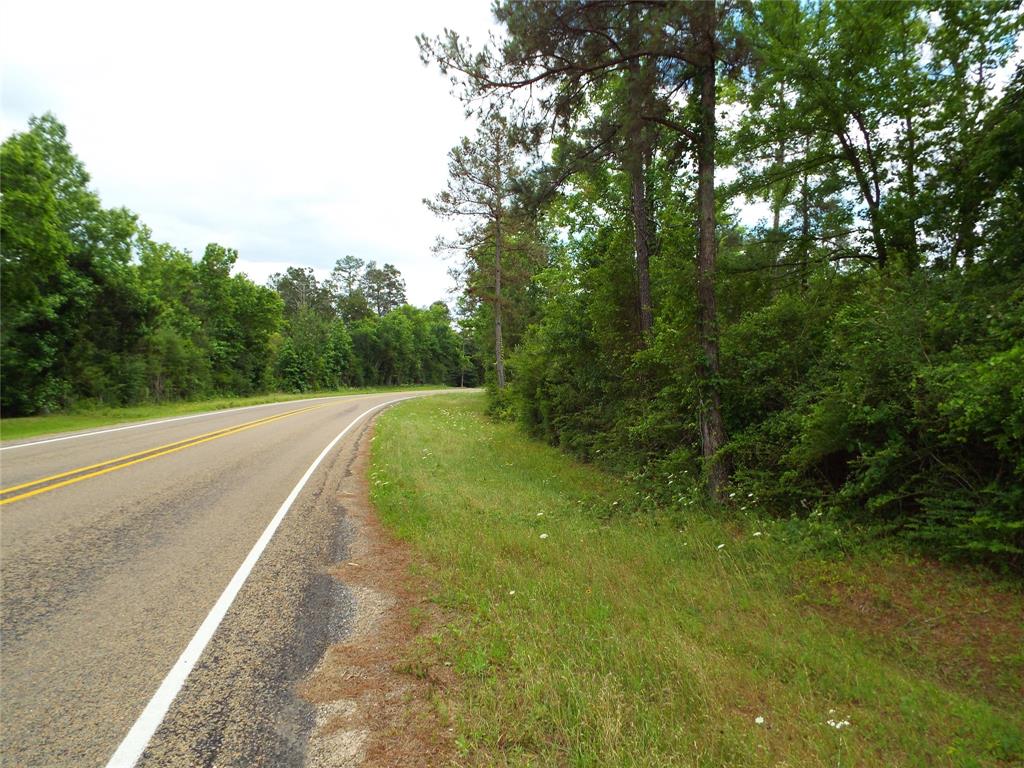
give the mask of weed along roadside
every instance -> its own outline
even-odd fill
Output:
[[[889,550],[858,548],[858,554],[809,545],[794,524],[758,520],[755,499],[742,516],[690,511],[681,503],[648,515],[625,511],[638,488],[523,436],[516,426],[487,419],[483,395],[435,397],[401,404],[378,418],[372,452],[370,495],[386,527],[411,546],[413,566],[444,618],[429,634],[406,646],[408,669],[452,671],[433,693],[450,723],[461,762],[476,765],[691,766],[1019,765],[1024,751],[1024,711],[1022,704],[1024,599],[1015,587]]]

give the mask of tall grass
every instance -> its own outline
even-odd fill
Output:
[[[514,426],[487,421],[482,396],[433,398],[403,404],[381,416],[374,441],[372,496],[386,524],[420,551],[426,572],[451,620],[430,642],[416,649],[419,667],[449,663],[460,682],[442,695],[452,716],[463,763],[478,765],[555,766],[1020,766],[1024,750],[1024,707],[948,686],[922,672],[917,660],[880,651],[878,644],[855,630],[838,627],[793,598],[793,574],[800,552],[766,525],[755,529],[696,511],[681,517],[622,516],[619,501],[635,491],[624,483],[524,437]]]

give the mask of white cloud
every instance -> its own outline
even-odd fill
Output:
[[[210,240],[239,249],[246,270],[255,280],[292,263],[325,272],[345,253],[396,264],[406,278],[410,300],[421,305],[443,297],[449,286],[445,263],[429,252],[436,235],[445,228],[420,203],[446,183],[446,152],[469,127],[443,76],[420,63],[415,34],[438,34],[446,25],[482,41],[492,20],[485,0],[375,4],[298,1],[286,4],[185,1],[161,5],[122,1],[5,3],[0,126],[5,136],[24,127],[29,116],[51,110],[66,124],[73,148],[85,163],[106,206],[128,206],[153,228],[155,237],[199,254]]]

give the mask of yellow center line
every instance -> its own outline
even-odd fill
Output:
[[[78,476],[11,497],[0,500],[0,506],[24,499],[131,466],[243,431],[295,415],[325,407],[325,404],[299,409],[249,422],[236,426],[201,434],[194,437],[126,455],[114,459],[83,467],[0,490],[0,494],[40,484],[71,475]],[[82,475],[77,474],[99,467],[106,467],[97,471]],[[131,461],[125,461],[140,456]]]
[[[0,495],[83,472],[123,461],[150,453],[162,450],[239,428],[258,424],[281,417],[295,414],[319,406],[309,406],[309,407],[272,415],[241,424],[227,427],[193,436],[185,439],[147,449],[67,471],[5,488],[0,488]]]

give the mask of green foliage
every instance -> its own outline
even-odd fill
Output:
[[[332,390],[354,384],[459,383],[465,363],[462,345],[445,304],[419,309],[405,305],[404,281],[391,264],[379,268],[350,256],[340,261],[331,279],[319,282],[311,269],[290,268],[263,287],[234,272],[238,251],[211,242],[200,259],[155,240],[127,209],[103,209],[83,166],[68,145],[65,129],[51,114],[31,120],[28,131],[10,136],[0,148],[2,167],[2,274],[0,280],[0,363],[4,377],[0,405],[5,416],[35,414],[84,406],[118,406],[223,395],[248,395],[280,388],[297,392]]]
[[[698,281],[697,180],[684,161],[699,153],[702,137],[694,133],[699,49],[686,44],[699,6],[680,2],[664,17],[660,6],[498,3],[495,11],[507,34],[502,46],[474,52],[453,33],[420,44],[445,69],[465,73],[466,96],[507,96],[534,79],[553,87],[543,104],[553,147],[551,162],[530,183],[538,189],[555,185],[535,214],[552,256],[528,286],[529,305],[505,313],[523,325],[510,353],[511,394],[493,398],[491,411],[505,416],[511,402],[528,432],[575,454],[645,479],[652,500],[669,493],[669,482],[728,465],[732,475],[723,500],[754,496],[780,520],[824,519],[904,536],[942,556],[979,560],[1003,569],[1024,565],[1024,142],[1024,66],[1006,78],[1024,23],[1014,2],[788,2],[715,5],[722,60],[716,95],[738,116],[720,121],[716,159],[736,174],[717,197],[716,324],[704,300],[694,301]],[[652,331],[637,323],[643,276],[636,210],[649,206]],[[728,439],[710,463],[699,458],[717,394]],[[738,225],[730,208],[753,200],[766,202],[770,216],[753,228]],[[638,199],[637,164],[615,146],[623,130],[642,152],[644,199]],[[640,48],[630,68],[620,70],[622,53]],[[657,47],[639,45],[648,33],[661,40]],[[469,307],[481,323],[487,307]]]

